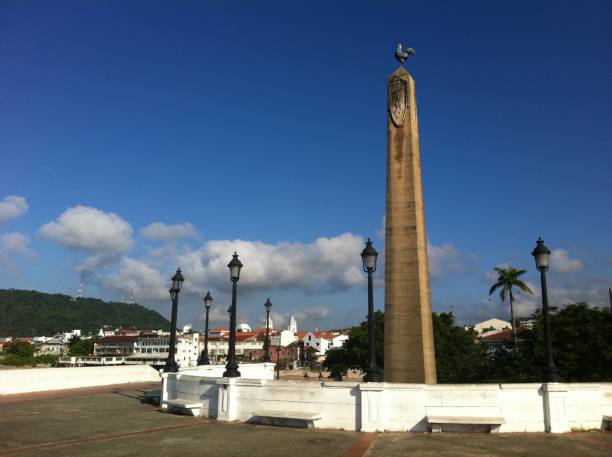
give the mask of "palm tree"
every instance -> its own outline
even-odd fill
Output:
[[[499,288],[501,301],[506,302],[506,296],[509,296],[511,315],[512,331],[514,344],[516,345],[517,339],[516,329],[513,305],[514,305],[514,300],[513,287],[517,287],[523,291],[532,294],[531,290],[519,277],[524,274],[527,270],[519,270],[513,267],[509,266],[505,268],[496,267],[495,270],[498,274],[497,282],[490,288],[489,295],[491,295]]]

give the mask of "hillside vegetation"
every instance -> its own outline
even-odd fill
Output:
[[[27,337],[44,335],[49,336],[64,331],[79,329],[86,334],[96,332],[105,325],[112,327],[126,326],[139,328],[162,329],[169,330],[169,321],[157,312],[140,305],[114,302],[109,303],[95,298],[82,298],[74,299],[69,296],[61,294],[49,294],[40,292],[10,289],[0,289],[0,336]]]

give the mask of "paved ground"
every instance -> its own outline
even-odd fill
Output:
[[[239,424],[220,423],[213,420],[168,414],[140,401],[144,390],[153,387],[148,385],[133,385],[25,395],[0,397],[0,457],[7,456],[81,457],[158,456],[229,456],[268,457],[285,455],[340,457],[359,457],[365,455],[372,457],[449,456],[548,456],[553,457],[612,456],[612,433],[576,433],[565,435],[527,434],[364,434],[355,432],[295,429]]]

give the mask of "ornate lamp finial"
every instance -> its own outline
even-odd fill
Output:
[[[404,62],[408,59],[409,56],[414,55],[414,49],[412,48],[408,48],[404,51],[403,51],[401,43],[398,43],[396,49],[395,53],[395,57],[400,63],[400,67],[402,66]]]

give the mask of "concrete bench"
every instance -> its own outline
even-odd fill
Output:
[[[267,425],[272,425],[292,427],[299,427],[314,428],[314,421],[322,419],[322,413],[320,412],[313,413],[300,411],[261,410],[253,412],[253,416],[249,420],[249,422]]]
[[[432,433],[442,432],[442,425],[446,424],[457,425],[469,425],[476,426],[481,425],[488,426],[488,432],[498,432],[499,426],[505,423],[504,419],[500,417],[486,417],[464,416],[427,416],[426,418],[431,427]]]
[[[188,411],[194,416],[199,416],[203,407],[203,403],[195,401],[181,399],[177,399],[167,400],[164,403],[165,406],[173,409],[177,409],[183,411]]]
[[[602,419],[603,425],[603,431],[612,430],[612,415],[603,415]]]
[[[148,390],[144,392],[144,401],[149,404],[160,405],[161,391],[160,389],[151,389],[153,390]]]

